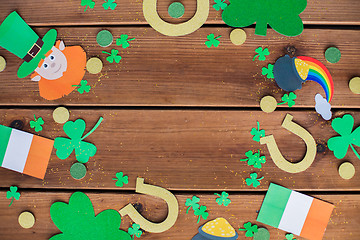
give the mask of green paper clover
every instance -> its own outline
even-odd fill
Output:
[[[262,47],[258,47],[255,51],[257,53],[259,53],[253,57],[253,60],[254,62],[257,56],[259,61],[264,61],[266,60],[266,56],[268,56],[270,54],[268,48],[262,49]]]
[[[256,168],[260,169],[262,167],[261,163],[262,164],[266,162],[266,157],[264,156],[260,156],[260,150],[257,150],[259,151],[254,153],[250,150],[245,153],[246,159],[240,159],[240,161],[247,161],[247,164],[250,166],[254,166],[254,168]]]
[[[269,63],[267,68],[265,67],[262,68],[262,75],[267,75],[265,76],[269,79],[274,79],[274,76],[273,71],[274,65],[270,64]]]
[[[85,13],[88,7],[92,9],[94,8],[95,4],[96,3],[92,0],[81,0],[81,6],[86,6],[85,10],[84,11]]]
[[[197,223],[199,223],[199,222],[201,218],[202,217],[205,221],[208,218],[209,214],[210,213],[206,212],[207,207],[205,206],[200,206],[199,208],[195,209],[194,210],[194,214],[195,216],[199,216],[198,219]]]
[[[291,92],[290,92],[288,96],[288,94],[284,94],[281,99],[283,102],[276,104],[279,105],[287,103],[289,107],[291,107],[295,105],[295,101],[294,101],[297,97],[295,93]]]
[[[246,231],[245,236],[248,237],[253,237],[254,235],[254,233],[258,232],[258,226],[254,224],[253,226],[251,223],[252,222],[248,222],[243,225],[244,229],[239,228],[239,231]]]
[[[224,10],[227,6],[227,3],[225,3],[225,0],[214,0],[215,4],[214,3],[213,8],[217,11],[219,11],[220,9]]]
[[[253,185],[254,188],[258,187],[260,184],[260,182],[258,182],[264,178],[265,177],[262,177],[258,179],[256,178],[258,177],[257,173],[251,173],[250,176],[250,178],[247,178],[246,181],[247,186],[249,186]]]
[[[186,212],[187,215],[189,210],[189,209],[193,208],[193,210],[197,209],[199,208],[199,204],[198,203],[200,200],[201,199],[195,196],[193,196],[192,199],[187,199],[185,203],[186,204],[184,205],[189,207]]]
[[[117,4],[116,2],[115,4],[115,0],[105,0],[105,4],[104,2],[102,5],[105,10],[109,10],[107,9],[111,8],[109,9],[114,10],[116,8]]]
[[[218,205],[222,205],[223,204],[224,206],[228,206],[231,202],[230,198],[229,200],[228,198],[229,194],[223,191],[220,196],[218,193],[215,193],[213,194],[219,196],[219,198],[216,198],[216,203],[217,201]]]
[[[119,63],[122,58],[121,56],[117,55],[119,52],[118,50],[113,49],[112,48],[111,53],[105,52],[107,51],[102,51],[102,53],[105,53],[109,55],[111,55],[106,58],[106,59],[108,62],[113,63],[115,61],[117,63]]]
[[[118,181],[114,184],[119,187],[123,187],[126,184],[128,184],[128,176],[124,176],[123,173],[124,172],[119,172],[117,173],[116,174],[116,178],[112,178],[112,180],[116,180]]]
[[[33,128],[34,128],[35,132],[39,132],[43,130],[43,127],[42,126],[44,123],[43,119],[40,116],[37,120],[35,115],[34,113],[34,120],[36,121],[30,121],[30,127]]]
[[[51,219],[57,227],[62,233],[53,236],[48,240],[80,240],[78,239],[95,240],[103,239],[110,240],[131,240],[130,235],[126,232],[119,229],[121,224],[121,217],[118,211],[111,209],[100,212],[96,217],[93,206],[89,198],[83,192],[74,192],[69,199],[69,204],[62,202],[55,202],[50,209]]]
[[[332,122],[331,127],[341,136],[336,136],[329,139],[327,143],[330,150],[334,152],[334,156],[339,159],[344,158],[348,150],[349,146],[360,160],[360,156],[353,146],[354,145],[360,147],[360,127],[357,127],[353,132],[354,123],[354,119],[351,115],[347,114],[340,118],[335,118]]]
[[[129,228],[128,229],[129,236],[130,235],[131,235],[133,240],[134,238],[134,236],[137,236],[135,237],[140,238],[142,234],[142,231],[138,229],[140,229],[140,225],[135,223],[131,225],[133,226]]]
[[[218,47],[220,43],[220,41],[218,40],[216,40],[222,36],[219,36],[215,38],[214,34],[209,34],[207,37],[208,41],[205,42],[205,45],[209,48],[211,48],[211,46]]]
[[[91,86],[86,84],[88,84],[88,81],[86,80],[81,80],[80,85],[72,85],[72,87],[80,87],[77,90],[80,94],[84,94],[82,93],[87,92],[88,94],[89,90],[90,92]]]
[[[97,150],[96,145],[82,141],[87,137],[99,126],[103,119],[101,116],[97,123],[92,130],[89,131],[86,135],[82,137],[86,127],[85,121],[81,119],[77,119],[75,122],[69,121],[64,124],[63,129],[66,134],[70,139],[61,137],[57,137],[54,142],[54,148],[57,149],[56,154],[59,158],[63,160],[68,158],[75,149],[75,156],[78,161],[82,163],[88,162],[89,158],[94,156]]]
[[[297,240],[295,239],[293,234],[287,234],[285,235],[286,239],[284,240]]]
[[[135,40],[135,38],[128,39],[128,35],[124,34],[120,35],[120,38],[116,39],[116,45],[121,46],[122,46],[123,49],[125,49],[130,46],[129,41]]]
[[[257,130],[256,128],[252,128],[250,133],[251,133],[252,136],[253,134],[253,140],[259,142],[260,142],[260,138],[263,137],[265,137],[265,130],[262,129],[260,130],[259,122],[257,122]]]
[[[14,199],[19,200],[21,194],[18,191],[17,193],[18,187],[16,186],[10,186],[10,191],[7,191],[6,197],[7,199],[11,199],[11,201],[9,205],[9,208],[12,204]]]

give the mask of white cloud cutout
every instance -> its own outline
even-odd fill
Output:
[[[324,120],[330,120],[332,116],[331,107],[330,103],[328,103],[326,99],[321,96],[323,95],[319,94],[316,94],[315,97],[315,103],[316,101],[315,108],[316,112],[320,114]]]

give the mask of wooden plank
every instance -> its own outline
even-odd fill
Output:
[[[80,0],[70,0],[65,3],[61,1],[46,1],[46,5],[43,1],[19,0],[12,1],[3,1],[1,5],[0,14],[0,22],[12,11],[17,10],[28,24],[39,26],[68,25],[94,25],[117,24],[145,24],[146,22],[143,16],[142,7],[142,1],[133,1],[127,0],[121,1],[117,1],[117,8],[113,11],[103,9],[101,1],[96,1],[94,10],[89,8],[84,13],[85,7],[80,6]],[[307,0],[308,4],[306,10],[300,15],[305,24],[339,24],[360,25],[360,19],[359,14],[360,8],[357,0],[345,0],[341,1],[335,0],[320,1],[316,0]],[[196,10],[196,1],[185,0],[181,2],[185,5],[185,14],[181,19],[177,20],[172,19],[168,14],[167,8],[172,1],[158,1],[158,12],[161,18],[169,22],[181,22],[186,21],[192,17]],[[212,6],[214,2],[210,0],[210,11],[207,23],[214,24],[223,24],[221,16],[221,11],[217,12]],[[34,14],[34,8],[36,12],[40,14]],[[61,8],[61,12],[57,11]]]
[[[75,181],[70,175],[69,169],[76,160],[73,153],[67,160],[59,160],[53,151],[44,181],[0,168],[0,187],[16,185],[22,188],[41,188],[116,189],[114,178],[116,173],[121,171],[130,177],[129,183],[123,189],[134,190],[136,177],[145,177],[150,184],[158,184],[172,190],[201,190],[218,191],[223,189],[241,191],[247,190],[262,191],[266,190],[270,181],[296,189],[309,191],[324,190],[340,191],[345,190],[360,190],[360,175],[356,174],[351,180],[342,180],[338,174],[338,166],[344,161],[351,161],[358,171],[360,167],[360,162],[350,149],[344,160],[337,160],[331,151],[326,148],[328,138],[339,135],[331,128],[331,122],[322,120],[314,111],[289,111],[294,117],[294,121],[308,130],[313,136],[317,143],[322,144],[323,152],[318,152],[314,162],[306,171],[296,174],[290,174],[277,168],[269,156],[267,147],[252,140],[251,129],[256,126],[256,121],[259,121],[261,129],[266,129],[266,135],[273,134],[284,157],[294,162],[301,160],[306,152],[304,141],[280,127],[287,112],[277,111],[269,115],[259,111],[183,111],[131,110],[91,110],[71,110],[71,121],[81,118],[86,120],[87,126],[84,135],[95,125],[100,116],[105,117],[99,128],[85,140],[97,146],[99,152],[86,163],[87,175],[82,181]],[[60,124],[56,124],[52,119],[52,110],[34,109],[29,110],[11,109],[0,111],[0,124],[9,125],[15,120],[22,120],[25,126],[24,130],[35,133],[29,126],[29,121],[33,119],[34,114],[45,121],[44,128],[40,135],[54,139],[60,136],[66,137]],[[259,171],[238,160],[245,158],[245,152],[258,149],[266,156],[267,161]],[[255,189],[246,185],[245,180],[253,172],[257,172],[259,176],[264,176],[260,186]],[[360,111],[336,111],[333,117],[339,117],[346,113],[353,115],[356,128],[360,123]]]
[[[100,56],[104,64],[103,71],[97,75],[85,74],[84,79],[88,80],[92,88],[90,93],[81,95],[76,91],[61,99],[53,101],[48,101],[39,97],[38,84],[27,78],[21,79],[17,78],[16,72],[22,61],[18,58],[4,49],[0,49],[0,54],[6,58],[8,66],[5,71],[0,73],[2,84],[1,105],[55,105],[59,104],[89,106],[210,106],[258,107],[261,96],[273,94],[279,101],[284,93],[273,80],[266,79],[261,73],[261,69],[285,54],[286,46],[295,46],[298,55],[314,57],[325,64],[331,73],[334,80],[335,90],[332,106],[344,108],[349,107],[355,108],[359,107],[360,95],[352,94],[348,87],[349,80],[355,76],[360,76],[360,65],[357,54],[360,50],[360,44],[359,31],[343,30],[307,29],[301,36],[293,38],[283,37],[270,30],[267,37],[255,36],[252,29],[247,29],[248,39],[244,45],[239,47],[232,44],[229,39],[230,28],[203,28],[190,35],[182,37],[166,37],[149,28],[110,28],[116,38],[125,33],[136,38],[128,49],[123,49],[114,43],[111,47],[103,48],[99,47],[95,40],[97,32],[102,28],[59,28],[59,39],[63,39],[67,45],[82,45],[87,53],[87,57]],[[316,82],[306,82],[301,90],[295,91],[298,96],[295,107],[314,107],[314,97],[317,92],[325,95],[323,89]],[[323,52],[331,45],[337,46],[341,51],[342,57],[339,63],[335,64],[326,63]],[[265,62],[251,61],[255,54],[254,50],[259,46],[268,47],[271,53]],[[107,62],[103,50],[109,51],[113,48],[120,50],[120,54],[123,58],[119,64]],[[220,47],[208,49],[204,44],[209,33],[222,36]],[[48,29],[35,29],[42,36]]]
[[[256,222],[257,213],[256,211],[260,209],[264,195],[230,194],[231,203],[226,207],[217,205],[215,201],[216,197],[212,194],[196,194],[201,199],[200,203],[207,206],[209,216],[207,221],[202,219],[199,224],[196,224],[197,218],[191,209],[187,215],[186,210],[185,202],[187,198],[191,198],[192,195],[176,195],[179,203],[179,216],[177,221],[171,229],[165,232],[157,234],[144,232],[141,238],[145,240],[152,239],[162,240],[167,239],[189,240],[197,233],[197,229],[208,221],[220,217],[224,217],[234,227],[236,231],[246,222],[250,221],[263,227],[267,227],[270,233],[272,239],[285,239],[285,232]],[[23,192],[20,188],[21,196],[20,200],[14,202],[12,206],[8,207],[10,200],[3,197],[0,200],[1,221],[0,232],[3,240],[17,240],[28,239],[32,236],[38,240],[45,240],[60,232],[53,223],[50,217],[50,206],[55,202],[61,201],[68,203],[71,193],[67,192]],[[341,195],[323,195],[311,195],[336,205],[328,225],[323,239],[358,239],[360,236],[360,230],[358,226],[360,222],[360,217],[358,213],[360,206],[360,195],[351,194]],[[160,222],[167,217],[167,208],[166,203],[159,199],[139,194],[127,194],[119,192],[120,193],[87,193],[93,204],[95,210],[95,214],[107,209],[120,209],[129,203],[135,204],[136,203],[141,204],[143,211],[140,212],[147,218],[155,222]],[[22,229],[17,222],[18,215],[23,211],[32,211],[36,218],[36,222],[33,228],[29,229]],[[122,218],[121,229],[126,231],[130,225],[130,220],[127,216]],[[238,231],[239,235],[239,239],[245,239],[244,232]],[[5,192],[1,190],[1,196],[5,196]],[[304,239],[296,237],[300,240]]]

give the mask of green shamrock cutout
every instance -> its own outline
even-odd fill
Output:
[[[253,134],[253,140],[259,142],[260,142],[260,138],[263,137],[265,137],[265,130],[262,129],[260,130],[259,122],[257,122],[257,130],[256,128],[252,128],[250,133],[251,133],[252,136]]]
[[[69,157],[71,153],[75,150],[75,156],[78,161],[82,163],[88,162],[89,158],[94,156],[98,150],[94,144],[82,141],[87,137],[99,126],[103,119],[101,116],[97,123],[92,130],[89,131],[86,135],[82,137],[86,127],[85,121],[81,119],[77,119],[75,122],[69,121],[64,124],[63,129],[66,134],[70,139],[61,137],[57,137],[54,142],[54,148],[57,149],[56,154],[59,158],[63,160]]]
[[[223,191],[220,196],[218,193],[215,193],[213,194],[219,196],[219,198],[216,198],[216,203],[217,201],[218,205],[222,205],[223,204],[224,206],[228,206],[231,202],[230,198],[229,200],[228,198],[229,194]]]
[[[347,114],[342,117],[335,118],[332,122],[331,127],[341,136],[336,136],[329,139],[327,143],[330,150],[334,152],[334,156],[339,159],[344,158],[348,150],[349,146],[357,157],[360,159],[360,155],[355,149],[353,145],[360,147],[360,126],[353,131],[354,123],[354,119],[351,115]]]
[[[253,237],[254,235],[254,233],[258,232],[258,226],[254,224],[253,226],[251,223],[252,222],[248,222],[243,225],[244,229],[241,229],[240,227],[239,231],[246,231],[245,236],[248,237]]]
[[[84,11],[85,13],[88,7],[92,9],[94,8],[95,4],[96,3],[92,0],[81,0],[81,6],[86,6],[85,10]]]
[[[255,51],[257,53],[259,53],[253,57],[253,60],[254,62],[257,56],[259,61],[264,61],[266,60],[266,56],[268,56],[270,54],[268,48],[262,49],[262,47],[258,47]]]
[[[194,210],[199,208],[199,204],[198,203],[200,200],[201,199],[195,196],[193,196],[192,199],[187,199],[185,203],[186,204],[184,205],[189,207],[186,212],[187,215],[188,213],[188,212],[192,207],[193,209]]]
[[[118,181],[114,184],[119,187],[123,187],[125,185],[123,184],[128,184],[128,176],[124,176],[123,173],[123,172],[120,172],[116,173],[116,178],[112,178],[112,180],[116,180]]]
[[[34,120],[36,121],[30,121],[30,127],[33,128],[34,128],[35,132],[39,132],[43,130],[43,127],[42,126],[44,123],[43,119],[40,116],[37,120],[35,115],[34,113]]]
[[[227,6],[227,3],[225,3],[225,0],[214,0],[215,4],[214,3],[213,8],[217,11],[219,11],[220,9],[224,10]]]
[[[211,46],[218,47],[220,43],[220,41],[218,40],[216,40],[222,36],[219,36],[215,38],[214,34],[209,34],[207,37],[208,41],[205,42],[205,45],[209,48],[211,48]]]
[[[276,104],[278,105],[285,104],[287,103],[289,107],[291,107],[295,105],[295,101],[294,101],[297,97],[295,93],[291,92],[290,92],[288,96],[288,94],[284,94],[281,99],[283,102]]]
[[[105,0],[105,4],[104,2],[102,5],[105,10],[109,10],[107,9],[111,8],[109,9],[114,10],[116,8],[117,4],[116,2],[115,4],[115,0]]]
[[[287,234],[285,235],[286,239],[284,240],[297,240],[295,239],[293,234]]]
[[[265,76],[269,79],[274,79],[274,76],[273,71],[274,65],[270,64],[269,63],[267,68],[265,67],[262,68],[262,75],[267,75]]]
[[[206,212],[207,207],[205,206],[200,206],[199,208],[195,209],[194,210],[194,214],[195,216],[199,216],[198,219],[197,223],[199,223],[199,222],[201,218],[202,217],[205,221],[208,218],[209,214],[210,213]]]
[[[82,93],[87,92],[88,94],[89,90],[90,92],[91,86],[86,84],[88,84],[88,81],[86,80],[81,80],[80,85],[72,85],[72,87],[80,87],[77,90],[80,94],[84,94]]]
[[[249,186],[253,185],[254,188],[258,187],[260,184],[260,182],[258,182],[264,178],[265,177],[262,177],[258,179],[256,178],[258,177],[257,173],[251,173],[250,176],[250,178],[247,178],[246,181],[247,186]]]
[[[250,150],[245,153],[246,159],[240,159],[240,161],[247,161],[247,164],[250,166],[254,166],[254,168],[256,168],[260,169],[262,167],[261,163],[262,164],[266,162],[266,157],[264,156],[260,156],[260,150],[257,150],[259,151],[254,153]]]
[[[106,59],[108,62],[113,63],[115,61],[117,63],[119,63],[122,58],[121,56],[117,55],[119,52],[118,50],[113,49],[112,48],[111,53],[105,52],[107,51],[102,51],[102,53],[105,53],[109,55],[111,55],[106,58]]]
[[[140,225],[135,223],[131,225],[133,226],[129,228],[128,227],[128,232],[131,237],[132,235],[132,239],[134,239],[134,236],[137,236],[135,237],[140,238],[142,234],[142,231],[138,229],[140,229]]]
[[[21,194],[18,191],[17,193],[18,188],[15,186],[10,186],[10,191],[7,191],[6,197],[7,199],[11,199],[11,201],[9,205],[9,208],[12,204],[14,199],[19,200]]]
[[[124,34],[120,35],[120,38],[116,39],[116,45],[121,46],[122,46],[123,49],[125,49],[130,46],[129,41],[135,40],[135,38],[128,39],[128,35]]]

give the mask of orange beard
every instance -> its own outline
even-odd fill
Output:
[[[54,80],[49,80],[42,77],[39,82],[39,88],[40,96],[48,100],[53,100],[58,99],[62,97],[71,93],[76,87],[71,86],[73,85],[78,85],[82,79],[85,73],[86,59],[86,54],[82,47],[78,46],[70,46],[72,47],[67,47],[62,51],[65,56],[67,60],[67,70],[63,74],[61,78]],[[38,75],[36,72],[34,75]]]

